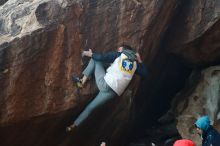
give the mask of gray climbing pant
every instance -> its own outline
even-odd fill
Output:
[[[111,99],[117,96],[117,94],[110,88],[106,82],[105,83],[104,77],[106,73],[105,69],[104,68],[102,63],[98,61],[96,61],[92,59],[90,59],[89,63],[83,72],[83,75],[86,75],[88,78],[93,72],[95,76],[96,85],[98,86],[99,92],[97,96],[89,103],[83,111],[77,118],[74,122],[74,125],[78,126],[79,125],[91,114],[94,110],[95,109],[100,106],[107,102]]]

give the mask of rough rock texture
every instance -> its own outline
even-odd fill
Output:
[[[173,22],[170,28],[170,32],[166,39],[167,45],[168,50],[176,54],[180,57],[184,59],[189,64],[198,66],[198,65],[202,66],[208,64],[218,61],[219,63],[220,53],[220,43],[219,45],[220,33],[219,29],[220,23],[220,0],[195,0],[191,1],[183,1],[182,6],[179,10],[179,12]]]
[[[79,128],[79,132],[75,135],[66,135],[64,129],[78,115],[83,108],[94,96],[97,91],[94,87],[94,82],[91,82],[81,94],[80,97],[76,94],[76,89],[73,87],[69,78],[72,73],[79,75],[82,69],[82,63],[86,64],[84,59],[80,59],[80,52],[85,49],[94,48],[93,50],[103,52],[116,49],[119,44],[125,43],[131,45],[141,52],[146,61],[151,61],[157,53],[159,43],[179,3],[177,0],[166,1],[148,0],[135,0],[115,1],[103,0],[99,1],[93,0],[77,0],[73,1],[65,0],[9,0],[0,6],[0,106],[0,131],[1,145],[20,145],[24,146],[37,145],[35,146],[58,145],[62,146],[69,145],[97,145],[102,139],[108,141],[110,145],[119,145],[123,140],[126,134],[131,112],[131,107],[138,83],[134,81],[133,85],[125,93],[122,97],[116,99],[107,105],[104,110],[100,107],[89,120]]]
[[[220,105],[219,107],[220,99],[220,92],[219,94],[220,86],[220,66],[214,66],[204,70],[195,72],[192,74],[184,90],[181,91],[174,99],[172,103],[172,113],[177,116],[177,127],[179,132],[183,138],[189,138],[194,140],[198,145],[201,144],[201,140],[197,133],[196,132],[194,124],[196,120],[199,116],[205,115],[209,115],[210,118],[213,124],[217,127],[220,126],[218,122],[220,118]]]
[[[143,113],[139,119],[139,121],[143,121],[149,125],[150,122],[155,122],[153,119],[155,115],[159,115],[163,112],[160,110],[169,99],[175,98],[171,103],[172,107],[165,116],[159,119],[159,123],[170,123],[175,122],[175,118],[177,117],[177,127],[182,137],[193,139],[198,145],[201,141],[195,133],[194,125],[193,124],[198,116],[202,114],[207,114],[210,116],[216,127],[219,127],[219,118],[218,114],[219,110],[219,86],[220,86],[217,75],[215,75],[218,69],[214,69],[208,73],[210,77],[204,77],[205,72],[201,77],[201,70],[207,67],[220,64],[219,40],[220,36],[219,31],[219,16],[220,12],[219,5],[220,1],[216,0],[203,1],[194,0],[196,1],[182,1],[177,12],[174,17],[164,37],[164,39],[160,49],[156,59],[151,62],[153,66],[151,70],[150,79],[144,84],[145,88],[141,90],[139,96],[144,94],[152,98],[139,98],[136,106],[142,105],[144,110],[138,111]],[[177,63],[177,60],[172,60],[170,55],[168,58],[165,54],[167,52],[175,54],[175,57],[193,70],[193,72],[187,81],[185,87],[174,97],[171,90],[175,90],[178,88],[178,84],[173,84],[175,82],[181,82],[184,78],[184,74],[187,72],[181,64]],[[194,94],[202,95],[200,96],[194,96]],[[144,114],[146,116],[144,121],[143,119]],[[177,72],[183,72],[181,74]],[[204,81],[206,79],[208,83]],[[166,51],[163,50],[165,47]],[[172,86],[172,84],[176,86]]]
[[[186,1],[182,3],[182,7],[176,15],[171,25],[165,38],[166,50],[170,52],[174,53],[180,58],[189,66],[193,67],[194,71],[193,72],[186,83],[185,88],[180,91],[176,96],[172,102],[172,107],[170,111],[166,114],[165,119],[172,119],[177,116],[177,127],[182,137],[186,138],[190,138],[194,140],[197,144],[201,143],[201,139],[195,134],[194,123],[196,119],[201,115],[205,114],[209,115],[213,123],[218,127],[219,125],[219,90],[220,86],[219,79],[219,66],[211,67],[207,69],[207,67],[220,64],[220,50],[219,41],[220,35],[219,31],[220,13],[220,1],[216,0],[204,1],[205,0],[200,1],[197,0],[193,1]]]
[[[75,50],[70,47],[68,47],[66,30],[67,26],[61,24],[54,26],[50,25],[50,27],[45,26],[45,29],[41,29],[37,26],[41,20],[45,18],[47,20],[40,23],[54,22],[48,19],[55,18],[53,11],[57,11],[62,7],[57,3],[43,3],[41,4],[37,3],[38,7],[33,4],[36,8],[31,9],[31,6],[25,3],[33,3],[23,1],[13,2],[9,1],[1,7],[10,7],[2,9],[3,13],[0,14],[8,14],[12,17],[7,17],[3,20],[7,18],[14,22],[11,26],[15,25],[21,29],[5,28],[11,25],[2,25],[7,31],[5,35],[2,35],[3,41],[6,36],[9,42],[2,43],[1,48],[1,102],[1,123],[3,124],[28,119],[32,117],[46,113],[52,113],[61,111],[69,108],[73,103],[72,87],[68,79],[72,71],[75,70],[80,71],[80,66],[75,66],[73,70],[73,63],[80,64],[79,53],[80,55],[80,50]],[[26,5],[30,13],[22,13],[22,10],[25,10]],[[13,9],[17,10],[21,13],[10,13]],[[76,24],[67,24],[74,28],[78,28]],[[77,37],[71,43],[78,42]],[[37,19],[40,21],[37,21],[36,15],[42,15]],[[68,19],[74,19],[74,14],[72,17],[68,17]],[[28,22],[34,25],[24,25]],[[20,4],[18,8],[14,7]],[[9,21],[4,24],[10,24]],[[77,29],[71,31],[77,32]],[[74,62],[73,58],[77,59]],[[50,11],[53,13],[50,15]],[[20,20],[22,19],[27,21]]]
[[[167,0],[87,0],[2,0],[0,4],[0,145],[8,146],[15,145],[28,146],[32,145],[41,146],[67,146],[71,145],[90,146],[98,145],[103,140],[113,146],[123,145],[129,133],[136,132],[131,129],[136,126],[142,129],[151,126],[169,107],[170,101],[174,96],[178,92],[172,103],[172,108],[168,113],[168,118],[161,118],[160,122],[168,121],[168,127],[173,127],[174,117],[178,117],[177,128],[183,137],[194,138],[198,142],[199,138],[194,135],[193,127],[188,125],[193,123],[196,117],[201,114],[209,114],[212,120],[217,123],[219,116],[219,66],[205,70],[200,73],[201,67],[219,64],[220,60],[219,43],[220,34],[219,27],[220,9],[219,0],[195,0],[191,1]],[[79,75],[88,60],[81,58],[81,51],[91,48],[99,53],[113,50],[122,43],[130,45],[140,52],[149,70],[148,77],[142,81],[138,89],[139,80],[134,80],[132,84],[120,98],[116,98],[104,106],[98,108],[88,120],[80,126],[75,134],[65,134],[65,127],[71,123],[87,104],[97,93],[93,79],[79,95],[70,80],[71,74]],[[171,144],[173,140],[172,136],[177,136],[175,128],[170,134],[165,133],[165,137],[172,140],[166,142]],[[183,90],[179,92],[183,87],[183,83],[189,76],[188,82]],[[134,118],[138,121],[132,126]],[[189,78],[192,69],[195,69]]]

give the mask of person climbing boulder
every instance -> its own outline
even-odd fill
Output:
[[[109,101],[117,96],[121,96],[129,84],[135,74],[142,76],[140,77],[145,77],[147,72],[139,54],[139,53],[135,52],[134,49],[127,45],[123,45],[118,48],[118,50],[114,52],[104,53],[95,53],[90,49],[87,51],[83,51],[82,56],[86,56],[91,58],[87,66],[83,72],[82,71],[83,76],[81,79],[75,76],[72,80],[77,83],[76,84],[78,88],[83,88],[88,78],[94,73],[97,87],[98,87],[99,91],[98,95],[89,103],[83,111],[70,126],[67,127],[66,130],[68,132],[72,131],[78,126],[98,107]],[[103,63],[110,63],[110,66],[105,70]]]

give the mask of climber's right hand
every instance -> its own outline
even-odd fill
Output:
[[[92,53],[93,54],[91,49],[87,50],[89,51],[84,51],[82,52],[82,56],[92,57]]]

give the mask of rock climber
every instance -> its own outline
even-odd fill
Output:
[[[88,78],[94,73],[95,77],[96,84],[99,90],[98,94],[86,107],[83,111],[70,126],[67,127],[66,130],[68,132],[72,131],[84,121],[91,113],[95,109],[100,106],[107,102],[114,97],[121,96],[132,79],[135,73],[142,77],[146,77],[147,70],[143,63],[139,53],[134,51],[134,49],[127,45],[122,45],[116,51],[107,53],[95,53],[90,49],[87,51],[83,51],[82,56],[86,56],[91,58],[87,66],[82,73],[84,77],[80,78],[72,76],[72,79],[76,84],[78,88],[83,88]],[[111,65],[105,70],[103,63],[111,63]]]

